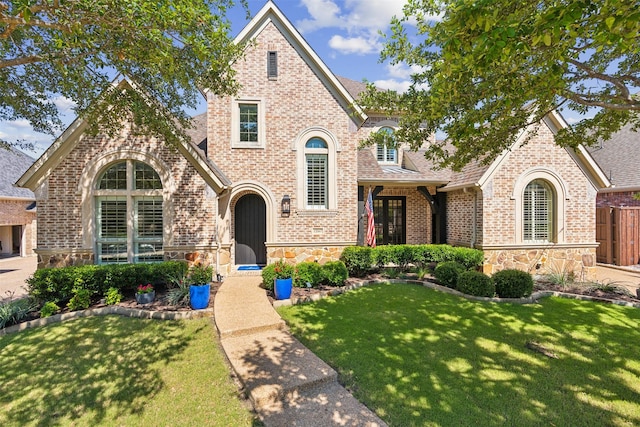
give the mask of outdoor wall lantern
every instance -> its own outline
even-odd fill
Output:
[[[285,194],[282,199],[281,204],[281,211],[282,217],[289,217],[290,213],[291,201],[289,194]]]

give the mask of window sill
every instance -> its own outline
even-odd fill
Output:
[[[234,149],[263,149],[265,148],[265,144],[261,143],[254,143],[236,142],[232,142],[231,144],[231,148]]]
[[[339,212],[337,210],[319,209],[306,209],[304,210],[298,210],[296,215],[303,217],[322,217],[320,216],[333,217],[338,216]]]

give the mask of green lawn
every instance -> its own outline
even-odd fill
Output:
[[[364,288],[312,304],[280,308],[279,312],[286,319],[295,335],[316,354],[338,370],[341,382],[360,400],[392,426],[430,425],[455,426],[539,425],[544,426],[640,426],[640,309],[557,298],[544,299],[540,304],[522,305],[475,302],[415,285],[383,284]],[[556,359],[528,349],[525,344],[533,340]]]
[[[161,321],[110,316],[81,319],[34,329],[0,338],[0,426],[45,426],[49,425],[102,426],[250,426],[255,424],[253,415],[238,396],[238,389],[233,383],[217,342],[215,330],[210,319],[183,321]]]

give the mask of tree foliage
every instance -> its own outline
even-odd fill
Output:
[[[562,146],[592,145],[600,138],[607,138],[624,124],[631,122],[636,129],[640,124],[640,98],[632,94],[640,88],[640,2],[624,0],[490,0],[409,0],[402,17],[394,19],[381,58],[395,64],[402,63],[419,68],[408,91],[401,94],[376,90],[371,86],[362,100],[366,108],[403,116],[396,137],[417,150],[434,131],[444,131],[449,140],[431,145],[426,155],[441,165],[459,169],[474,158],[489,161],[514,143],[521,131],[554,109],[566,109],[584,113],[595,107],[595,116],[558,132],[557,141]],[[366,143],[377,142],[378,135],[373,135]]]
[[[112,135],[119,129],[123,115],[130,115],[138,133],[165,138],[170,144],[185,136],[184,129],[189,125],[189,119],[182,109],[197,106],[201,88],[220,94],[233,94],[237,89],[231,64],[242,54],[242,46],[235,45],[230,35],[230,23],[226,16],[235,0],[0,0],[0,120],[13,121],[27,119],[35,130],[52,135],[60,131],[61,123],[54,101],[58,97],[65,97],[75,103],[75,112],[89,123],[92,134],[102,131]],[[128,76],[136,90],[123,90],[111,84],[117,75]],[[240,1],[248,12],[245,0]]]

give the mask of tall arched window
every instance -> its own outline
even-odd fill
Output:
[[[394,130],[390,127],[383,127],[378,130],[378,133],[382,134],[385,141],[384,143],[378,143],[376,153],[377,161],[381,163],[398,163],[397,150],[395,147]]]
[[[95,187],[96,243],[97,259],[98,263],[156,262],[163,261],[163,210],[162,183],[158,174],[154,169],[145,163],[132,160],[125,160],[110,165],[100,176]]]
[[[538,241],[549,242],[553,241],[554,236],[555,196],[553,189],[545,180],[537,179],[530,182],[525,188],[523,196],[523,240],[528,241]]]
[[[328,209],[328,147],[326,142],[322,139],[317,137],[313,137],[306,142],[305,147],[306,173],[306,209]]]

